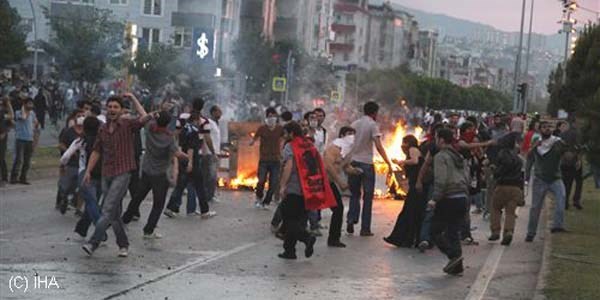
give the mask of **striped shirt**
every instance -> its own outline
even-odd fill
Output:
[[[145,122],[141,118],[137,119],[132,119],[120,118],[116,121],[110,121],[102,125],[97,136],[94,146],[94,150],[100,153],[102,157],[102,177],[114,177],[131,171],[137,169],[137,166],[135,158],[134,133],[142,127]],[[110,124],[115,122],[112,134],[109,129]]]

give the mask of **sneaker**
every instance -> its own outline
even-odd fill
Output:
[[[312,229],[309,231],[310,235],[311,235],[315,237],[319,237],[323,235],[322,234],[320,230],[318,229]]]
[[[501,242],[501,245],[508,246],[511,244],[512,240],[512,234],[505,234]]]
[[[285,253],[278,254],[278,258],[279,257],[283,259],[289,259],[294,260],[292,259],[297,259],[297,258],[296,254],[290,253],[283,252]]]
[[[144,239],[161,239],[163,236],[155,231],[156,232],[150,233],[144,233],[143,236]]]
[[[214,211],[209,211],[209,212],[202,214],[201,213],[201,218],[206,219],[211,218],[217,215],[218,214]]]
[[[328,241],[327,245],[330,247],[341,248],[345,248],[346,246],[345,244],[338,240],[336,241]]]
[[[221,203],[222,201],[216,197],[213,197],[210,202],[217,203]]]
[[[269,204],[261,204],[261,205],[260,209],[268,211],[270,211],[270,207]]]
[[[177,215],[177,213],[169,209],[164,209],[166,210],[162,213],[166,216],[170,218],[175,218]]]
[[[462,276],[464,271],[463,263],[462,259],[456,266],[451,269],[448,270],[447,274],[455,276]]]
[[[463,258],[462,256],[460,257],[454,258],[449,261],[447,265],[443,268],[443,271],[446,273],[450,273],[456,267],[460,265],[462,265]]]
[[[423,253],[428,249],[430,248],[430,243],[427,241],[422,241],[418,244],[418,248],[421,253]]]
[[[354,235],[354,225],[350,223],[348,223],[347,226],[346,230],[348,234],[352,235],[353,233]]]
[[[187,213],[187,216],[200,216],[203,214],[198,210],[195,211],[190,213]]]
[[[500,235],[498,234],[492,234],[488,239],[488,241],[496,241],[500,239]]]
[[[262,206],[262,201],[257,199],[254,204],[254,207],[258,209],[262,208],[263,204]]]
[[[86,244],[82,245],[82,249],[87,255],[87,256],[91,257],[94,252],[95,251],[97,247],[90,243],[84,243]]]
[[[125,248],[120,248],[118,253],[118,257],[128,257],[128,248],[123,247]]]
[[[306,245],[305,252],[305,256],[306,258],[310,258],[313,255],[314,251],[314,245],[316,242],[316,237],[312,236],[311,236],[307,242]]]
[[[525,240],[525,242],[533,242],[534,238],[533,236],[527,236]]]
[[[374,236],[374,234],[370,231],[361,231],[360,234],[360,236],[367,237]]]

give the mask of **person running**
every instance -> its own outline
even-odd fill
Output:
[[[283,225],[286,229],[284,244],[284,252],[278,255],[282,259],[297,259],[295,245],[298,240],[306,244],[305,257],[309,258],[313,255],[316,238],[308,233],[304,224],[307,216],[307,210],[314,210],[334,207],[336,203],[320,155],[312,142],[304,136],[301,127],[295,122],[291,122],[284,127],[284,137],[289,141],[283,149],[283,162],[284,166],[281,180],[280,191],[282,202]]]
[[[6,161],[7,150],[8,140],[8,133],[13,123],[14,119],[14,113],[9,97],[2,97],[0,100],[0,172],[1,176],[0,181],[0,187],[5,186],[8,181],[8,167]]]
[[[449,261],[447,265],[443,268],[444,272],[453,275],[459,275],[463,273],[463,261],[462,252],[459,235],[465,214],[468,208],[467,203],[468,183],[468,168],[462,156],[453,147],[453,139],[454,133],[451,129],[443,128],[437,132],[436,142],[440,150],[434,157],[434,174],[433,193],[432,200],[428,201],[428,206],[435,211],[432,220],[431,233],[436,244],[442,253],[448,257]]]
[[[35,113],[33,110],[34,106],[33,99],[29,98],[26,98],[20,110],[17,110],[14,115],[15,117],[15,157],[12,168],[10,178],[10,184],[18,184],[30,185],[27,179],[27,175],[30,167],[33,150],[34,132],[39,126]]]
[[[127,257],[129,244],[121,217],[123,199],[127,191],[132,170],[137,169],[134,150],[134,132],[143,126],[151,117],[146,112],[135,96],[129,92],[122,96],[112,96],[106,101],[107,111],[107,122],[101,128],[96,139],[83,180],[84,184],[89,184],[92,178],[91,172],[102,157],[102,183],[104,199],[102,209],[103,213],[96,225],[94,233],[90,239],[81,247],[85,253],[91,256],[98,247],[104,236],[109,225],[113,228],[119,249],[118,257]],[[125,108],[124,101],[130,101],[139,115],[135,120],[122,117]]]
[[[142,163],[142,175],[135,196],[129,204],[122,218],[124,224],[130,223],[135,215],[140,215],[139,209],[142,202],[151,190],[153,195],[153,205],[143,232],[145,239],[158,239],[162,237],[160,234],[154,231],[164,208],[169,184],[167,172],[169,165],[172,163],[173,178],[177,178],[178,168],[177,156],[187,160],[187,155],[179,151],[174,138],[171,133],[167,128],[171,120],[171,114],[165,110],[158,113],[154,114],[154,120],[147,123],[145,127],[146,145]]]
[[[413,135],[408,135],[403,138],[401,147],[406,156],[406,160],[400,161],[393,161],[398,165],[402,167],[408,179],[408,183],[409,187],[406,200],[401,212],[398,216],[393,230],[389,236],[383,238],[384,241],[395,246],[411,248],[416,246],[419,241],[420,231],[425,212],[426,204],[425,198],[415,187],[419,171],[423,163],[423,157],[420,151],[417,138]]]
[[[354,234],[354,225],[358,223],[361,210],[360,199],[362,194],[363,201],[360,236],[373,236],[371,229],[372,206],[374,194],[375,182],[375,171],[373,162],[374,156],[373,150],[374,145],[388,167],[390,173],[392,169],[392,165],[381,142],[382,135],[376,122],[379,109],[379,105],[374,102],[367,102],[363,108],[364,115],[350,126],[356,130],[355,141],[351,152],[352,162],[352,166],[362,170],[361,175],[349,175],[349,184],[351,195],[349,209],[347,216],[347,234]]]
[[[258,167],[258,183],[256,187],[256,196],[255,207],[258,208],[268,209],[274,193],[279,181],[279,173],[281,166],[281,154],[280,150],[283,133],[283,128],[277,124],[277,113],[274,108],[270,107],[266,111],[266,117],[265,124],[258,128],[258,129],[249,145],[252,146],[260,139],[260,146],[259,153],[260,155]],[[269,180],[269,189],[265,196],[264,190],[267,179],[267,175]]]
[[[524,205],[522,170],[523,163],[517,152],[516,141],[520,133],[513,132],[501,138],[498,142],[499,151],[497,157],[497,167],[494,171],[493,177],[497,183],[492,199],[490,223],[491,236],[487,239],[490,241],[496,241],[500,239],[502,212],[504,209],[504,229],[501,244],[507,246],[512,242],[516,216],[516,207]]]
[[[554,194],[556,203],[554,211],[553,222],[551,233],[565,232],[564,225],[565,197],[565,188],[561,178],[560,164],[562,155],[567,149],[566,145],[559,137],[552,135],[552,125],[545,121],[541,121],[540,128],[541,140],[534,145],[528,155],[525,170],[525,184],[527,185],[531,176],[531,169],[534,165],[535,170],[533,178],[532,195],[532,202],[529,215],[528,232],[526,238],[526,242],[532,242],[536,236],[540,213],[548,190]]]

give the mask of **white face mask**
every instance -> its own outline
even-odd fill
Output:
[[[348,135],[343,138],[345,142],[351,145],[353,144],[355,139],[355,135]]]
[[[317,128],[318,126],[318,121],[316,120],[310,120],[309,122],[309,126],[312,128]]]
[[[270,118],[266,118],[265,122],[268,126],[272,127],[276,125],[277,121],[277,118],[275,117],[268,117]]]

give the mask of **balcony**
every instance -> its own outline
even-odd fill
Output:
[[[350,33],[355,32],[356,28],[356,26],[355,25],[343,24],[336,23],[331,25],[331,29],[333,32],[340,33]]]
[[[336,42],[328,44],[331,51],[340,52],[349,52],[353,51],[354,47],[354,45],[350,43],[334,43]]]

